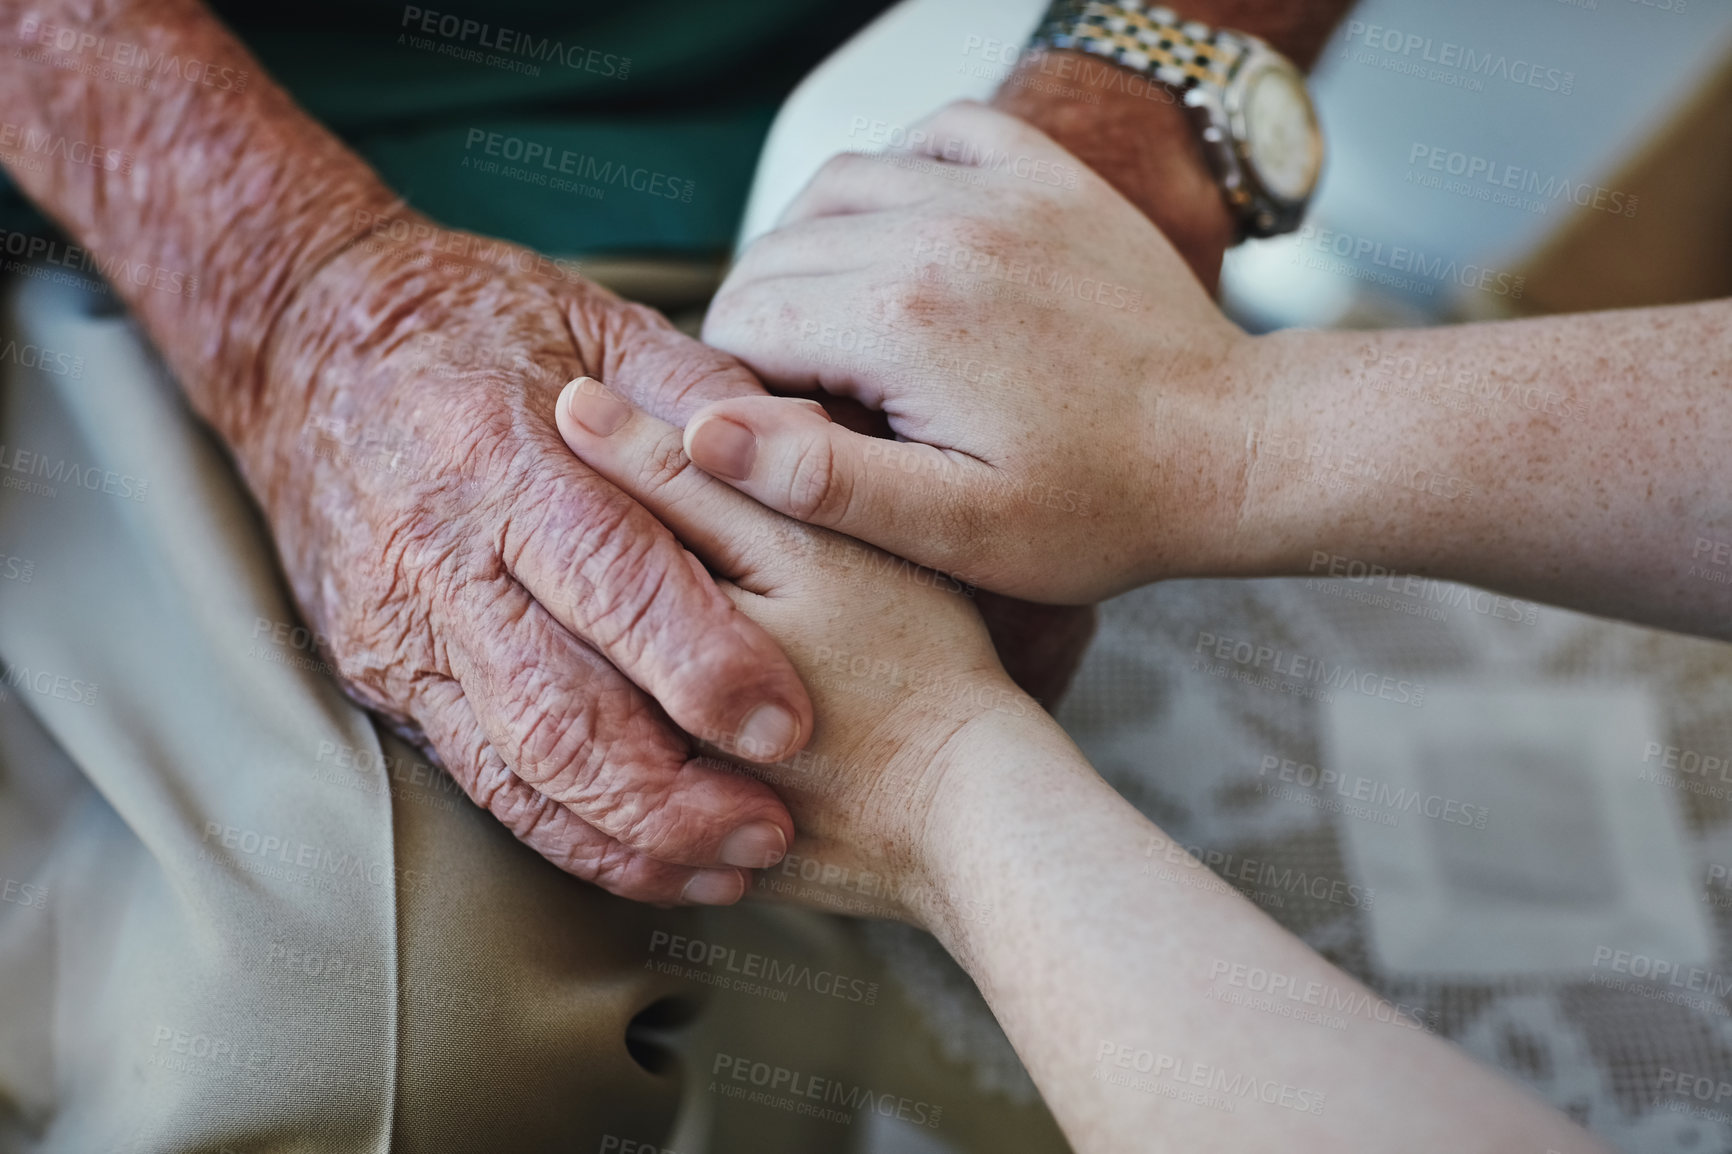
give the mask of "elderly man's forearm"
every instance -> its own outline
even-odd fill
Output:
[[[1214,291],[1223,252],[1233,243],[1236,227],[1197,138],[1197,130],[1175,93],[1157,84],[1126,84],[1124,69],[1098,58],[1071,52],[1050,52],[1026,57],[995,95],[994,105],[1035,125],[1098,172],[1159,226],[1207,288]],[[1188,0],[1172,5],[1181,17],[1260,36],[1303,68],[1309,68],[1352,0]]]
[[[165,269],[164,278],[115,277],[115,285],[176,371],[194,405],[232,444],[245,437],[262,402],[261,356],[276,319],[313,269],[363,231],[368,220],[394,203],[393,195],[361,160],[299,109],[216,18],[195,0],[0,0],[0,31],[17,50],[0,76],[9,146],[0,157],[15,183],[95,256],[98,267]],[[136,61],[198,62],[194,78],[176,69],[141,69],[147,89],[102,63],[118,44]]]

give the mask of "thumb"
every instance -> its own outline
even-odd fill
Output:
[[[698,411],[685,428],[684,445],[691,462],[767,506],[802,521],[846,534],[918,563],[949,573],[970,569],[986,542],[983,532],[998,519],[991,517],[993,469],[975,458],[923,444],[867,436],[834,423],[811,401],[774,397],[748,397],[717,402]]]

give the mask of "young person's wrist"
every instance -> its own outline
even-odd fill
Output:
[[[1348,513],[1339,506],[1349,498],[1341,490],[1311,485],[1310,470],[1317,446],[1327,443],[1327,435],[1319,426],[1311,392],[1325,385],[1311,374],[1310,361],[1318,354],[1307,333],[1285,331],[1246,337],[1236,344],[1217,376],[1221,395],[1213,428],[1217,482],[1226,500],[1208,518],[1217,535],[1198,551],[1208,575],[1232,577],[1287,576],[1299,571],[1301,554],[1326,531],[1327,524]]]
[[[1428,570],[1440,557],[1439,543],[1467,531],[1479,487],[1462,459],[1460,440],[1443,412],[1429,405],[1401,404],[1399,394],[1386,386],[1387,359],[1377,336],[1361,333],[1287,330],[1252,338],[1243,351],[1241,373],[1255,381],[1256,403],[1244,406],[1237,422],[1237,450],[1244,478],[1233,555],[1221,572],[1237,576],[1336,576],[1377,567],[1390,571]]]
[[[1250,506],[1258,478],[1255,456],[1247,447],[1247,430],[1266,426],[1281,367],[1259,337],[1250,337],[1220,317],[1221,340],[1200,332],[1186,332],[1183,354],[1167,349],[1147,349],[1139,359],[1152,376],[1143,384],[1134,415],[1141,429],[1135,459],[1122,490],[1127,522],[1138,537],[1131,567],[1118,586],[1126,590],[1157,581],[1179,578],[1265,575],[1276,559],[1266,529],[1247,520],[1260,510]]]
[[[996,855],[982,850],[1005,830],[1005,818],[1030,804],[1051,805],[1055,789],[1079,775],[1094,776],[1094,772],[1055,720],[1029,700],[1029,708],[985,711],[957,733],[944,751],[942,764],[934,766],[933,787],[913,838],[918,850],[918,869],[909,904],[912,920],[938,937],[966,968],[970,942],[990,926],[992,918],[991,880],[979,873]]]

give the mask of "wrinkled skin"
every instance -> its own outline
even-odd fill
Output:
[[[795,834],[784,804],[767,785],[697,755],[687,732],[734,754],[770,760],[792,751],[741,745],[740,721],[761,700],[788,702],[808,736],[812,709],[795,673],[772,640],[740,613],[660,521],[572,457],[553,426],[553,400],[568,379],[591,374],[671,423],[711,400],[763,392],[739,362],[680,335],[659,315],[513,249],[508,260],[436,253],[437,241],[409,244],[366,239],[335,256],[295,298],[265,350],[267,413],[243,460],[267,513],[293,591],[352,696],[429,750],[475,800],[561,869],[638,900],[731,902],[745,891],[749,875],[721,862],[724,838],[744,826],[768,822],[787,843]],[[1088,639],[1087,616],[1051,623],[1049,611],[1000,601],[992,614],[1005,641],[1041,634],[1022,662],[1037,694],[1056,698]],[[758,866],[780,855],[751,845]]]
[[[791,839],[793,826],[779,799],[759,782],[692,759],[679,726],[697,734],[732,737],[756,702],[786,702],[810,733],[810,702],[776,645],[740,615],[659,521],[571,457],[552,426],[552,400],[571,377],[601,375],[654,411],[675,420],[705,399],[762,391],[738,363],[679,334],[660,316],[549,266],[432,254],[432,245],[366,240],[336,255],[295,298],[269,343],[263,367],[272,404],[247,462],[296,597],[354,698],[426,744],[476,801],[560,867],[627,897],[675,902],[698,866],[716,866],[722,837],[749,822],[768,822]],[[745,878],[730,869],[713,878],[719,901],[743,891]]]
[[[252,77],[243,91],[171,83],[146,93],[53,65],[3,68],[8,118],[27,132],[88,139],[143,161],[124,172],[84,164],[10,165],[12,181],[99,259],[181,271],[199,287],[187,296],[125,282],[115,285],[174,373],[194,411],[223,439],[266,514],[290,587],[350,694],[422,743],[481,802],[560,866],[628,897],[675,901],[694,878],[708,879],[701,900],[728,901],[747,879],[718,862],[726,836],[768,821],[773,845],[793,832],[786,809],[759,783],[690,760],[682,728],[713,737],[736,733],[746,708],[779,695],[796,711],[795,745],[810,736],[811,714],[792,671],[762,632],[733,615],[666,530],[581,466],[555,438],[546,400],[579,371],[592,372],[676,422],[701,402],[761,390],[736,362],[674,334],[663,320],[513,249],[513,260],[438,255],[462,234],[436,229],[418,249],[349,244],[363,219],[416,220],[360,158],[305,114],[198,0],[45,0],[26,9],[170,57],[198,60]],[[1047,698],[1068,675],[1086,637],[1086,615],[1003,626],[1028,610],[981,597],[1008,664]],[[16,46],[22,24],[3,25]]]

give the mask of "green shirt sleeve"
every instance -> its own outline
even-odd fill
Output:
[[[293,4],[293,14],[271,14],[254,0],[224,0],[215,6],[298,101],[364,155],[406,199],[439,222],[517,241],[554,254],[709,255],[730,250],[761,145],[780,103],[808,71],[888,4],[882,0],[660,0],[656,3],[532,0],[471,0],[468,11],[365,0],[316,0]]]
[[[574,0],[469,0],[465,10],[366,0],[302,0],[281,7],[250,0],[218,0],[212,6],[302,106],[364,156],[414,207],[447,224],[517,241],[553,254],[713,255],[726,252],[733,240],[759,150],[777,107],[803,75],[888,4],[884,0],[659,0],[652,4]],[[0,193],[0,226],[43,232],[46,222],[8,184]]]

